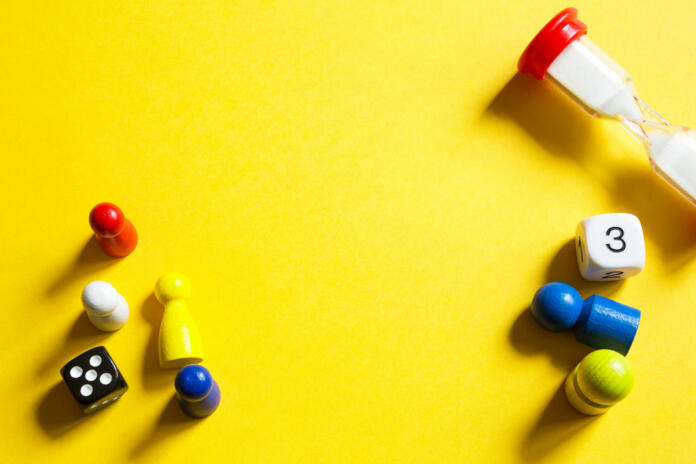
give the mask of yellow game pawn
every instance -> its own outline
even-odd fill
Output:
[[[161,276],[156,283],[155,296],[165,307],[159,332],[159,353],[160,365],[165,368],[179,368],[189,364],[196,364],[201,362],[203,357],[202,342],[197,328],[188,310],[186,302],[190,295],[190,281],[184,274],[176,272],[170,272]]]

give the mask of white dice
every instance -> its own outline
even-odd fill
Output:
[[[644,268],[645,258],[645,247],[642,228],[640,222],[636,216],[626,213],[612,213],[587,217],[578,224],[575,245],[579,272],[585,280],[597,281],[618,280],[638,274]]]

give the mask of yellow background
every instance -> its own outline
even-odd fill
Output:
[[[2,414],[2,462],[238,462],[242,463],[431,462],[691,462],[696,452],[696,307],[696,210],[651,172],[642,148],[612,123],[591,118],[548,84],[515,75],[517,57],[534,34],[566,2],[426,1],[135,1],[6,2],[0,20],[2,51],[0,80],[2,169]],[[631,73],[643,98],[670,120],[696,126],[695,2],[575,1],[591,38]],[[524,312],[536,288],[551,279],[574,283],[585,297],[596,292],[644,310],[642,323],[629,357],[638,376],[632,395],[602,418],[585,418],[570,408],[559,388],[567,372],[589,351],[567,334],[547,334]],[[187,273],[195,287],[191,309],[203,335],[207,365],[222,387],[221,409],[204,421],[187,420],[172,401],[174,371],[158,368],[156,338],[162,308],[151,295],[156,278],[169,269]],[[618,211],[635,213],[643,223],[647,249],[646,270],[622,284],[588,283],[578,278],[571,241],[578,220],[590,215]],[[107,346],[131,387],[116,405],[84,419],[60,382],[59,369],[70,358],[99,343]],[[107,259],[90,239],[88,210],[100,200],[120,205],[141,234],[137,250],[124,260]],[[81,314],[80,291],[87,282],[99,279],[113,283],[131,305],[131,319],[123,329],[111,335],[96,331]]]

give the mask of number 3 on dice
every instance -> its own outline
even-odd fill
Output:
[[[594,281],[605,281],[618,280],[638,274],[644,268],[645,256],[645,247],[642,229],[640,222],[636,216],[626,213],[612,213],[587,217],[579,223],[575,242],[577,259],[579,271],[583,278]]]

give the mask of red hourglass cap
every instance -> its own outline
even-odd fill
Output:
[[[543,79],[545,74],[549,67],[562,51],[572,42],[587,33],[587,26],[577,18],[577,8],[566,8],[551,19],[532,40],[521,55],[518,64],[518,70],[522,73],[528,72],[538,79]]]

